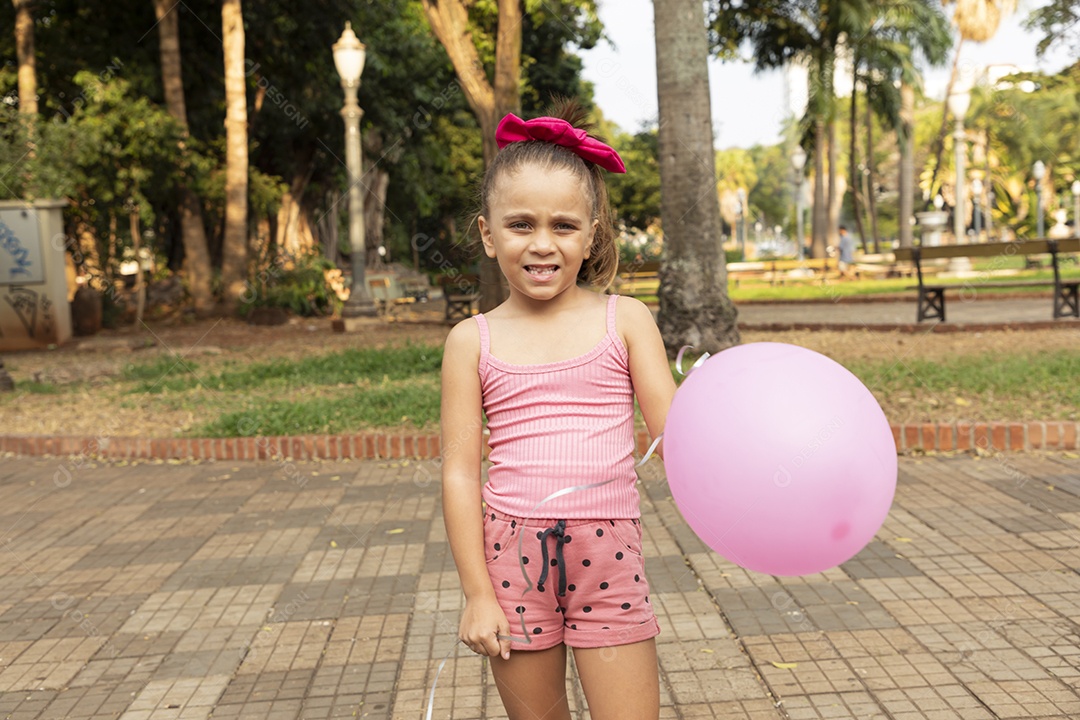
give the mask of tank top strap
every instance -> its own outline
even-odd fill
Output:
[[[480,335],[480,353],[478,370],[481,377],[485,377],[488,367],[488,359],[490,356],[490,341],[489,330],[485,316],[481,313],[474,316]]]
[[[607,306],[607,333],[613,340],[618,338],[616,326],[616,307],[619,296],[616,294],[611,294],[609,298]]]

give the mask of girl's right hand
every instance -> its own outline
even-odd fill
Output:
[[[504,612],[494,596],[471,600],[467,600],[460,622],[459,637],[476,654],[493,657],[499,655],[504,659],[509,659],[510,651],[509,624]]]

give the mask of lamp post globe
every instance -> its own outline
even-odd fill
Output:
[[[332,46],[334,62],[340,77],[345,96],[345,104],[341,112],[345,121],[346,133],[346,163],[349,186],[349,235],[352,278],[349,298],[342,309],[342,318],[371,317],[377,315],[377,309],[368,291],[365,275],[366,254],[362,195],[360,187],[363,174],[359,123],[363,113],[358,103],[357,97],[360,78],[365,63],[366,47],[359,40],[352,29],[350,22],[346,22],[345,29],[337,42]]]

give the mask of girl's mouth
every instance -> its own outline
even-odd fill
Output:
[[[525,268],[526,272],[534,279],[542,281],[549,279],[554,276],[559,267],[555,265],[527,265]]]

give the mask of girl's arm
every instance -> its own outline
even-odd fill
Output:
[[[650,434],[654,438],[663,432],[667,416],[676,388],[661,335],[650,310],[645,304],[634,298],[623,296],[617,302],[617,323],[623,334],[629,357],[630,375],[637,399]],[[662,457],[662,443],[657,449],[657,454]]]
[[[463,321],[452,329],[446,341],[442,369],[441,427],[443,512],[447,535],[466,600],[466,608],[461,621],[461,638],[476,651],[487,655],[508,654],[509,642],[499,643],[495,634],[508,635],[509,625],[497,601],[485,563],[484,538],[481,509],[482,401],[478,371],[480,339],[477,324],[472,321]]]

